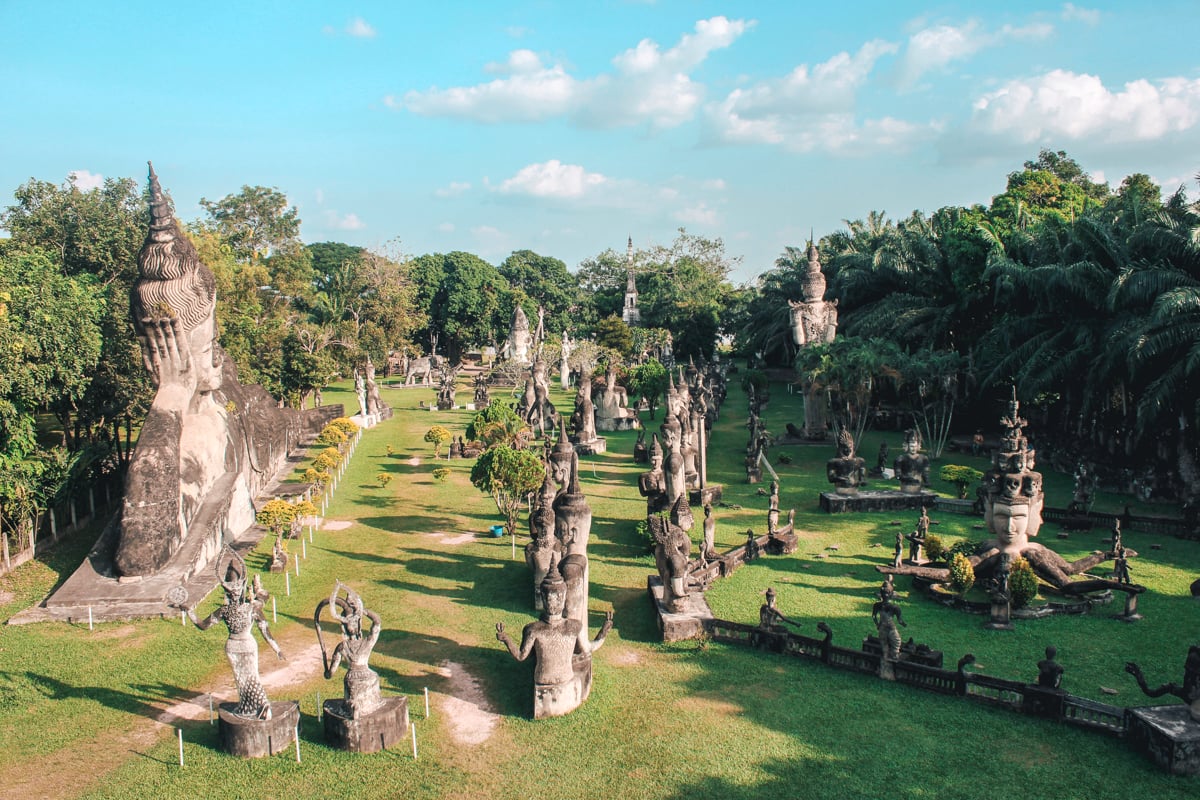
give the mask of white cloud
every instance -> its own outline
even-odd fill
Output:
[[[81,191],[87,191],[99,188],[103,186],[104,176],[101,174],[95,174],[85,170],[75,170],[68,173],[68,179]]]
[[[976,100],[970,126],[971,130],[1026,143],[1061,139],[1112,142],[1154,141],[1195,127],[1200,120],[1200,79],[1173,77],[1152,83],[1144,79],[1128,82],[1120,91],[1110,91],[1097,76],[1055,70],[1034,79],[1012,81]]]
[[[1069,2],[1064,4],[1061,14],[1063,20],[1068,21],[1078,21],[1090,26],[1095,26],[1100,22],[1101,12],[1097,10],[1080,7]]]
[[[449,222],[443,222],[438,225],[437,228],[438,231],[444,233],[453,233],[456,229],[454,224]]]
[[[682,209],[678,211],[673,215],[674,219],[687,224],[694,224],[711,226],[716,224],[717,220],[717,214],[715,210],[710,208],[706,203],[700,201],[697,205]]]
[[[447,198],[459,196],[471,189],[470,182],[451,182],[448,186],[436,189],[434,195],[440,198]]]
[[[376,30],[364,20],[360,17],[355,17],[346,25],[345,32],[351,36],[361,38],[374,38],[376,35]]]
[[[918,124],[887,117],[858,121],[855,116],[857,90],[865,84],[879,59],[898,51],[897,45],[879,40],[865,43],[854,55],[843,52],[813,67],[799,65],[786,76],[733,90],[722,101],[709,103],[705,109],[709,137],[724,143],[774,144],[796,152],[821,151],[842,154],[851,154],[885,148],[889,150],[904,149],[919,139],[928,137],[936,128],[932,123]]]
[[[722,179],[712,179],[704,181],[702,185],[705,189],[716,191],[722,191],[727,188],[726,182]]]
[[[584,167],[577,165],[563,164],[555,158],[546,162],[527,165],[501,184],[498,191],[508,194],[523,194],[538,197],[571,198],[580,198],[590,191],[607,183],[609,179],[602,174],[586,171]]]
[[[657,128],[674,127],[692,118],[704,100],[705,87],[689,77],[714,51],[726,48],[752,26],[754,21],[732,20],[719,16],[696,22],[694,33],[684,34],[675,46],[664,51],[654,40],[645,39],[612,59],[614,71],[582,79],[570,75],[561,63],[545,64],[541,56],[526,48],[513,51],[505,62],[488,64],[485,71],[502,77],[478,85],[407,92],[401,100],[389,95],[384,101],[389,107],[402,108],[421,115],[459,117],[487,123],[540,121],[562,115],[586,127],[615,127],[647,123]]]
[[[897,82],[902,87],[911,87],[927,72],[945,67],[953,62],[967,59],[984,48],[999,45],[1014,39],[1036,39],[1048,37],[1053,31],[1053,27],[1043,23],[1020,27],[1007,25],[996,31],[985,31],[977,20],[972,20],[960,26],[938,25],[924,28],[911,35],[906,48],[897,67]]]
[[[340,230],[361,230],[367,227],[365,223],[355,214],[351,213],[343,215],[334,210],[325,210],[323,214],[324,221],[328,227]]]

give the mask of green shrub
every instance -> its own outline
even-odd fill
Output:
[[[331,480],[331,476],[328,471],[320,470],[314,468],[310,468],[305,471],[303,478],[304,482],[316,485],[319,491],[323,489]]]
[[[945,556],[948,560],[955,554],[961,554],[965,556],[973,555],[979,547],[978,543],[968,540],[959,540],[945,550]]]
[[[983,476],[982,472],[971,467],[961,465],[947,464],[940,469],[940,476],[943,481],[954,484],[957,489],[957,495],[959,499],[966,499],[970,486],[981,480]]]
[[[339,465],[342,459],[341,453],[335,448],[328,447],[321,451],[314,460],[312,466],[319,472],[330,472]]]
[[[320,433],[316,440],[317,444],[325,446],[334,446],[339,445],[347,441],[348,437],[346,433],[340,429],[332,425],[327,425]]]
[[[924,549],[926,557],[932,561],[941,561],[946,557],[947,551],[941,538],[932,534],[927,534],[925,538]]]
[[[1019,608],[1029,604],[1038,595],[1038,579],[1030,563],[1024,557],[1018,557],[1012,564],[1009,577],[1009,588],[1012,607]]]
[[[445,426],[435,425],[428,430],[424,436],[424,441],[434,445],[434,459],[439,457],[441,447],[452,440],[452,434]]]
[[[256,515],[256,522],[272,531],[277,537],[289,528],[295,515],[295,507],[284,499],[273,499],[265,504]]]
[[[326,427],[331,427],[339,429],[348,437],[352,437],[357,434],[359,430],[359,426],[350,419],[346,417],[339,417],[330,421]]]
[[[388,473],[382,472],[376,475],[376,480],[382,488],[386,488],[389,483],[393,480],[393,476]]]
[[[950,580],[949,584],[952,590],[960,594],[965,594],[974,585],[975,579],[974,569],[967,557],[959,552],[953,552],[949,564]]]
[[[432,474],[435,479],[440,482],[444,482],[449,475],[451,471],[448,467],[438,467],[432,471]]]
[[[657,543],[650,529],[646,518],[642,518],[637,522],[636,530],[639,540],[644,542],[648,552],[653,553],[656,547]]]

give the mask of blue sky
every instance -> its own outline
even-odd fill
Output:
[[[743,258],[732,277],[743,282],[770,268],[781,251],[879,210],[895,218],[952,204],[986,203],[1004,188],[1005,176],[1045,147],[1065,150],[1089,172],[1116,185],[1127,173],[1146,172],[1170,191],[1185,184],[1194,198],[1200,163],[1200,4],[1193,2],[823,3],[779,2],[303,2],[115,3],[0,0],[0,190],[5,196],[28,178],[92,185],[103,177],[143,176],[152,159],[183,220],[200,216],[199,198],[216,200],[248,183],[278,187],[299,208],[305,242],[336,240],[377,248],[396,241],[406,254],[467,249],[497,264],[514,249],[531,249],[575,265],[607,248],[668,244],[678,228],[725,240],[729,254]]]

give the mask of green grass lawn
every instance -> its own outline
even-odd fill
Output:
[[[1195,797],[1197,781],[1169,777],[1120,741],[809,663],[718,644],[661,643],[644,586],[654,564],[634,528],[644,509],[631,456],[635,433],[608,434],[609,452],[581,461],[580,477],[595,516],[590,542],[592,634],[608,608],[615,610],[615,629],[596,656],[594,689],[586,705],[566,718],[532,721],[531,664],[517,664],[494,638],[496,621],[516,634],[532,617],[532,584],[519,549],[513,561],[511,540],[487,537],[487,527],[500,521],[493,503],[469,484],[470,462],[438,460],[421,437],[435,423],[461,434],[472,412],[430,412],[417,406],[436,397],[430,388],[388,389],[382,394],[397,415],[366,433],[328,511],[328,519],[352,522],[344,531],[318,531],[287,597],[282,575],[262,575],[279,608],[274,633],[292,659],[315,645],[311,612],[339,578],[357,589],[385,626],[372,661],[386,694],[407,694],[421,750],[415,762],[409,744],[379,755],[350,755],[324,746],[315,699],[341,694],[341,675],[326,682],[315,668],[273,698],[301,700],[301,764],[289,754],[248,762],[225,756],[208,721],[183,721],[186,766],[179,768],[174,728],[151,721],[179,701],[210,689],[221,699],[235,696],[220,626],[204,633],[169,620],[83,625],[48,624],[0,627],[0,783],[6,796],[86,797],[432,798],[557,796],[634,798],[883,797],[1049,797],[1064,798]],[[1187,590],[1200,565],[1200,544],[1151,538],[1132,530],[1125,541],[1142,555],[1131,563],[1135,580],[1150,586],[1139,607],[1147,619],[1133,626],[1111,619],[1108,612],[1019,623],[1012,633],[985,631],[981,619],[943,608],[898,584],[908,635],[944,651],[950,666],[966,651],[976,654],[978,672],[1033,681],[1045,645],[1056,644],[1071,693],[1130,706],[1148,704],[1122,669],[1125,660],[1140,660],[1152,683],[1178,679],[1200,615]],[[813,635],[818,620],[831,624],[838,644],[854,648],[871,629],[870,604],[881,577],[873,567],[890,559],[896,521],[911,530],[915,514],[822,514],[816,506],[833,446],[782,447],[794,463],[779,466],[782,510],[795,507],[801,549],[792,556],[761,559],[713,586],[708,601],[721,618],[753,623],[767,586],[776,587],[780,609]],[[733,385],[710,446],[710,480],[724,485],[726,506],[716,509],[718,546],[726,550],[765,528],[767,501],[744,478],[746,400]],[[6,617],[35,601],[79,563],[91,541],[78,540],[0,580],[0,614]],[[498,716],[488,738],[473,745],[459,741],[451,695],[461,695],[465,670]],[[772,432],[802,418],[800,399],[777,386],[765,417]],[[1108,531],[1094,530],[1060,542],[1048,525],[1040,538],[1072,560],[1098,547]],[[933,532],[947,540],[983,537],[976,518],[934,514]],[[1071,477],[1047,473],[1048,504],[1066,505]],[[859,450],[870,462],[883,439],[898,453],[900,433],[868,434]],[[345,386],[325,391],[326,403],[356,404]],[[265,540],[248,562],[265,573],[271,543]],[[984,460],[953,454],[946,461],[982,467]],[[431,691],[432,717],[424,719],[423,689]],[[451,469],[444,482],[431,477],[437,465]],[[396,477],[384,489],[374,477],[383,471]],[[567,394],[553,393],[560,410],[571,407]],[[214,593],[198,610],[206,614],[218,600]]]

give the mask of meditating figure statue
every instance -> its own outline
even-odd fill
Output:
[[[636,411],[627,407],[628,403],[626,390],[616,382],[617,377],[615,365],[610,364],[605,374],[605,385],[594,394],[596,429],[602,431],[616,431],[629,430],[638,426]]]
[[[1060,690],[1064,668],[1056,660],[1057,652],[1055,646],[1048,646],[1045,651],[1045,658],[1037,663],[1038,673],[1037,684],[1044,688]]]
[[[555,536],[556,525],[553,503],[558,492],[558,488],[548,467],[545,479],[529,519],[529,526],[531,541],[525,546],[525,559],[532,572],[535,610],[541,610],[542,599],[540,589],[541,584],[547,574],[556,567],[562,554],[561,542]]]
[[[284,660],[284,656],[271,634],[263,611],[264,601],[270,596],[260,588],[257,578],[251,586],[248,581],[245,563],[237,553],[230,550],[228,559],[217,559],[218,577],[223,560],[226,565],[224,577],[219,579],[225,594],[225,602],[202,621],[197,618],[193,608],[186,607],[187,594],[185,590],[178,594],[172,606],[183,610],[195,626],[204,631],[217,622],[222,622],[227,626],[228,634],[225,650],[233,670],[240,701],[231,711],[236,716],[267,721],[272,718],[271,704],[259,678],[258,647],[252,631],[256,627],[280,660]]]
[[[760,617],[759,628],[764,631],[775,632],[787,632],[781,623],[797,625],[794,621],[783,615],[776,606],[776,593],[773,587],[769,587],[765,593],[765,602],[760,608]]]
[[[502,623],[496,623],[496,637],[517,661],[525,661],[532,653],[536,661],[534,671],[534,715],[536,719],[563,715],[577,708],[587,697],[591,682],[591,654],[601,647],[613,623],[613,611],[606,612],[605,620],[594,641],[588,641],[586,628],[577,620],[564,616],[567,592],[566,582],[557,571],[550,571],[541,586],[543,612],[540,619],[525,626],[519,648],[508,635]]]
[[[368,660],[382,631],[380,618],[376,612],[366,609],[360,596],[338,579],[329,598],[321,601],[314,612],[314,624],[321,649],[324,677],[331,679],[344,657],[347,663],[347,672],[344,679],[343,716],[355,719],[371,714],[382,704],[379,675],[368,667]],[[336,646],[331,654],[327,654],[320,624],[321,612],[327,605],[334,620],[341,625],[342,640]],[[364,619],[371,621],[371,630],[364,636],[363,626]]]
[[[660,514],[670,508],[670,501],[667,490],[666,476],[663,468],[664,456],[663,450],[659,442],[657,434],[653,434],[650,452],[650,470],[642,474],[639,478],[639,493],[646,498],[646,512],[647,516]]]
[[[577,444],[587,445],[597,441],[595,409],[592,397],[592,375],[586,371],[579,379],[575,401],[575,409],[571,419],[573,428],[572,441]]]
[[[827,461],[827,473],[828,481],[834,484],[836,493],[844,495],[856,495],[861,481],[865,463],[864,459],[854,454],[855,446],[854,440],[848,429],[843,427],[838,438],[838,456]]]
[[[920,452],[921,444],[921,439],[919,431],[913,427],[905,431],[903,449],[902,454],[895,459],[893,466],[902,491],[908,493],[918,493],[929,485],[930,477],[930,462],[928,457]]]

